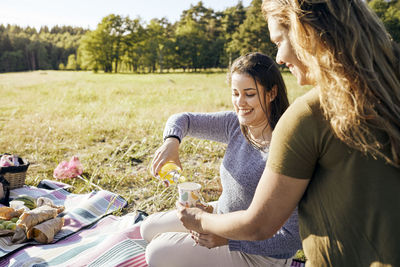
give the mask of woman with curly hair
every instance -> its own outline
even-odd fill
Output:
[[[246,210],[220,215],[209,214],[198,209],[180,207],[179,216],[185,227],[196,231],[195,237],[205,233],[212,233],[228,238],[255,240],[273,236],[298,204],[300,232],[308,266],[398,266],[400,262],[400,196],[398,192],[400,183],[400,48],[394,43],[381,22],[362,0],[264,0],[262,8],[268,22],[271,40],[278,48],[276,60],[279,64],[285,64],[297,79],[299,84],[313,84],[314,88],[294,102],[280,119],[273,133],[268,161],[250,207]]]

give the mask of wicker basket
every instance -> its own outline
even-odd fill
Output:
[[[4,176],[4,177],[10,184],[10,189],[20,188],[21,187],[25,184],[26,174],[28,168],[30,163],[22,158],[18,157],[18,161],[20,165],[18,166],[0,167],[0,174]],[[0,157],[2,156],[1,154]]]

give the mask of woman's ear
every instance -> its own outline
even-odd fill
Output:
[[[270,91],[268,92],[269,102],[275,101],[273,100],[276,98],[278,89],[277,90],[277,85],[274,85]]]

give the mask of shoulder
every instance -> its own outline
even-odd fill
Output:
[[[268,166],[274,171],[291,177],[304,178],[309,178],[319,151],[321,142],[323,129],[328,127],[326,120],[324,120],[320,105],[318,89],[312,89],[304,95],[295,100],[285,112],[274,129],[273,134],[268,161]]]
[[[302,113],[310,114],[313,113],[320,113],[321,109],[320,107],[319,90],[316,88],[314,88],[309,91],[303,95],[299,97],[289,106],[288,110],[291,112],[303,114]]]
[[[234,111],[224,111],[226,112],[222,112],[226,114],[226,116],[227,120],[231,122],[232,123],[234,123],[239,124],[239,123],[237,115]]]
[[[296,99],[289,107],[282,116],[277,125],[274,132],[282,130],[286,132],[288,129],[292,129],[300,127],[306,129],[312,125],[317,126],[317,124],[324,120],[319,98],[319,93],[318,89],[314,88],[302,96]]]

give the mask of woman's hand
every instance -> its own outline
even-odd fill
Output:
[[[213,213],[214,207],[211,205],[200,203],[199,203],[195,205],[197,206],[195,207],[199,208],[208,213]]]
[[[176,138],[171,137],[166,139],[162,145],[157,149],[154,155],[152,162],[151,170],[150,170],[153,176],[157,176],[160,169],[167,161],[172,161],[176,163],[177,165],[181,167],[181,165],[179,157],[179,140]]]
[[[192,230],[200,233],[204,233],[204,231],[201,226],[201,218],[202,214],[206,212],[199,208],[190,208],[186,207],[180,203],[176,201],[177,215],[179,219],[188,230]]]
[[[195,231],[190,231],[192,239],[199,245],[202,246],[206,247],[210,249],[212,248],[221,246],[229,244],[228,243],[228,239],[221,237],[217,235],[211,234],[207,234],[199,233]]]

